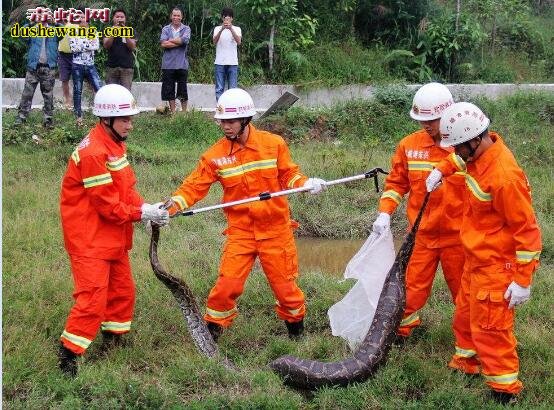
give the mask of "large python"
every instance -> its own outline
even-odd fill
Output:
[[[407,265],[413,250],[417,230],[429,197],[427,194],[413,226],[403,243],[397,254],[393,265],[387,275],[371,326],[366,336],[359,347],[350,358],[341,361],[328,363],[298,358],[288,355],[280,357],[271,363],[270,367],[283,378],[285,384],[305,389],[313,389],[324,386],[347,385],[353,382],[360,382],[365,380],[373,374],[385,361],[396,334],[397,329],[402,318],[405,305],[405,274]]]
[[[149,251],[149,255],[152,268],[157,278],[171,291],[179,306],[187,324],[194,343],[200,352],[209,358],[219,358],[219,354],[217,345],[214,341],[200,312],[192,292],[186,283],[182,280],[168,273],[161,265],[158,258],[157,252],[160,233],[159,226],[152,224],[152,231]],[[221,358],[223,365],[232,370],[236,370],[236,368],[227,358]]]

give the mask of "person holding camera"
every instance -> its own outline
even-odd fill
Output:
[[[134,71],[134,61],[133,50],[135,50],[137,41],[134,35],[133,29],[133,37],[127,37],[120,36],[110,37],[104,37],[103,42],[104,49],[107,49],[108,57],[106,65],[106,84],[118,84],[123,86],[129,90],[131,90]],[[126,27],[126,11],[120,8],[114,11],[113,18],[113,28]]]
[[[241,44],[242,36],[241,28],[232,24],[234,14],[232,8],[223,8],[221,15],[222,21],[222,25],[218,26],[214,29],[213,41],[216,48],[216,56],[214,64],[215,84],[216,99],[217,101],[225,89],[225,82],[228,89],[236,88],[238,84],[238,59],[237,46]]]

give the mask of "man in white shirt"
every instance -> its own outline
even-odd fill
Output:
[[[225,82],[228,89],[237,88],[238,80],[238,59],[237,46],[241,44],[242,33],[241,28],[232,24],[234,14],[232,8],[223,8],[221,15],[222,19],[222,25],[218,26],[214,29],[213,40],[216,50],[215,66],[214,70],[215,76],[215,85],[216,99],[217,101],[225,89]]]

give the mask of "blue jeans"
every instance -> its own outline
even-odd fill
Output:
[[[216,100],[219,100],[219,98],[225,89],[225,83],[227,81],[228,89],[232,88],[236,88],[238,84],[238,65],[217,65],[216,63],[214,72],[215,74],[215,86]]]
[[[77,64],[73,64],[72,67],[73,91],[74,113],[78,118],[82,118],[82,111],[81,104],[83,81],[86,78],[96,93],[101,86],[102,86],[100,78],[95,66],[89,66]]]

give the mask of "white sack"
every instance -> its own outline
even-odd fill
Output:
[[[372,233],[360,249],[348,264],[343,277],[359,279],[343,299],[329,308],[328,314],[333,335],[345,338],[353,351],[364,339],[371,325],[386,276],[394,262],[395,256],[394,244],[391,231],[388,229],[380,235]]]

